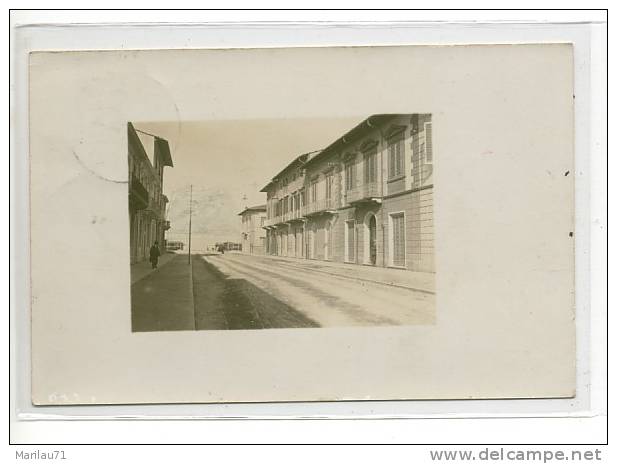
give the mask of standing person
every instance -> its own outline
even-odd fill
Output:
[[[160,251],[158,245],[158,241],[155,241],[153,246],[151,247],[149,252],[150,260],[153,269],[156,269],[158,264],[158,259],[160,255]]]

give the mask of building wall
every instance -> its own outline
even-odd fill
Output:
[[[297,246],[287,246],[297,235],[292,232],[292,237],[288,238],[289,226],[278,224],[275,230],[269,230],[271,236],[269,254],[364,264],[370,264],[369,231],[368,225],[370,217],[374,215],[376,222],[376,266],[393,267],[391,213],[404,213],[404,266],[396,266],[415,271],[434,272],[433,194],[432,137],[431,115],[403,115],[390,119],[386,124],[368,130],[336,152],[328,153],[305,166],[303,184],[309,209],[303,229],[302,257],[297,252]],[[326,211],[314,212],[310,210],[311,202],[310,186],[312,181],[317,181],[317,203],[323,206],[326,195],[325,179],[328,173],[334,176],[332,198]],[[365,185],[366,155],[369,151],[375,155],[375,181],[370,187]],[[391,145],[396,143],[402,166],[399,175],[393,175],[389,169]],[[278,189],[274,185],[267,195],[273,203],[290,192],[289,188]],[[346,164],[353,165],[355,183],[348,185],[345,168]],[[370,191],[376,200],[357,202],[358,192]],[[348,247],[350,233],[353,237],[353,250],[350,257]],[[354,228],[347,230],[347,222],[351,220]]]
[[[390,248],[389,231],[390,223],[388,219],[390,214],[402,211],[405,215],[405,236],[406,266],[409,270],[434,272],[434,244],[433,221],[433,195],[432,188],[429,188],[385,199],[382,207],[384,219],[383,223],[385,242],[384,255],[389,262]]]
[[[243,253],[252,254],[265,254],[266,244],[266,230],[263,228],[266,217],[266,211],[248,210],[241,214],[242,220],[242,230],[241,241]]]
[[[130,124],[128,130],[129,209],[130,233],[130,260],[132,264],[149,259],[149,249],[157,241],[162,254],[165,252],[165,232],[166,228],[165,211],[167,199],[163,193],[163,164],[158,160],[159,153],[155,150],[154,157],[156,166],[152,165],[140,141]],[[136,192],[144,192],[147,197],[147,201],[145,205],[135,200]]]

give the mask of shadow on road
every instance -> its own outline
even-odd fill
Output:
[[[199,255],[193,258],[193,297],[195,308],[196,329],[201,330],[232,329],[230,330],[247,329],[319,327],[316,322],[253,284],[244,279],[231,278]]]

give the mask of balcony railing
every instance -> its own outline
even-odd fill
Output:
[[[136,210],[141,210],[147,208],[150,202],[150,197],[147,190],[141,182],[137,177],[133,175],[131,179],[130,190],[130,199],[131,203]]]
[[[296,220],[300,220],[309,215],[330,211],[340,207],[340,200],[333,198],[329,198],[325,199],[321,199],[303,206],[295,210],[276,216],[274,216],[264,221],[264,227],[270,227]]]
[[[303,216],[300,208],[297,209],[289,213],[289,217],[288,220],[297,220],[302,218]]]
[[[309,204],[304,206],[302,210],[303,215],[307,215],[316,214],[322,212],[333,210],[339,207],[338,201],[334,198],[326,198],[324,199],[320,199]]]
[[[159,215],[163,212],[161,203],[157,202],[156,199],[152,196],[150,196],[150,199],[148,205],[146,209],[146,212],[155,213],[153,214]]]
[[[358,202],[366,200],[371,200],[382,196],[381,186],[378,182],[369,183],[360,185],[350,190],[346,191],[345,196],[347,203],[351,203]]]
[[[280,216],[274,216],[270,218],[265,220],[264,222],[264,226],[267,227],[271,227],[281,222],[280,220]]]

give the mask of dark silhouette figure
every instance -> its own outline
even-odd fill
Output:
[[[153,246],[150,248],[149,255],[149,259],[152,265],[152,269],[156,269],[158,264],[158,259],[160,255],[160,251],[158,247],[158,243],[159,242],[155,241]]]

